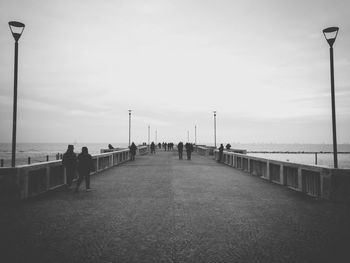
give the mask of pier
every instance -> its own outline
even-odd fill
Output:
[[[42,168],[34,190],[27,191],[27,199],[10,206],[5,206],[0,210],[1,226],[0,234],[1,250],[0,262],[347,262],[350,257],[350,210],[348,204],[341,202],[333,202],[309,196],[304,193],[261,178],[242,169],[235,169],[231,167],[232,160],[237,160],[238,153],[226,153],[223,163],[217,162],[212,155],[215,151],[202,149],[193,154],[192,160],[178,160],[177,151],[170,152],[158,151],[156,155],[148,155],[146,151],[141,151],[134,162],[128,162],[128,150],[106,153],[94,157],[96,170],[91,179],[93,191],[74,193],[58,186],[56,188],[50,178],[54,178],[54,173]],[[43,190],[41,180],[51,186],[51,190],[34,196],[35,191]],[[61,167],[54,161],[49,163],[53,167]],[[35,184],[29,180],[29,188]],[[245,167],[245,161],[241,160],[241,164]]]

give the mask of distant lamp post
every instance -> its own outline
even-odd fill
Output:
[[[150,144],[150,125],[148,125],[148,147]]]
[[[334,75],[334,64],[333,49],[333,45],[336,39],[339,29],[338,27],[330,27],[323,30],[323,33],[330,47],[330,64],[331,86],[331,93],[332,113],[332,117],[333,139],[333,146],[334,164],[334,168],[338,168],[337,148],[336,127],[336,119],[335,106]]]
[[[197,127],[195,124],[195,145],[197,145]]]
[[[216,149],[216,113],[218,112],[214,111],[213,110],[214,116],[214,146]]]
[[[129,114],[129,148],[131,144],[131,114],[132,110],[128,110]]]
[[[8,22],[11,32],[15,40],[15,45],[14,66],[14,87],[13,108],[13,120],[12,141],[12,153],[11,166],[15,168],[16,152],[16,139],[17,107],[17,91],[18,69],[18,41],[20,38],[23,32],[25,26],[23,23],[15,21],[12,21]]]

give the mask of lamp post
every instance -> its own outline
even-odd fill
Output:
[[[197,127],[195,124],[195,145],[197,145]]]
[[[131,114],[132,110],[128,110],[129,114],[129,148],[131,144]]]
[[[150,144],[150,125],[148,125],[148,147]]]
[[[338,27],[330,27],[323,30],[323,33],[330,47],[330,64],[331,86],[331,92],[332,114],[332,118],[333,140],[333,146],[334,168],[338,168],[337,148],[336,127],[336,120],[335,105],[335,101],[334,80],[334,64],[333,49],[333,45],[336,39],[339,29]]]
[[[214,146],[216,149],[216,111],[213,111],[214,115]]]
[[[8,22],[11,32],[15,40],[15,45],[14,66],[14,87],[13,108],[13,119],[12,140],[12,153],[11,166],[15,168],[16,152],[16,134],[17,112],[17,91],[18,69],[18,41],[20,38],[23,32],[25,26],[23,23],[15,21],[12,21]]]

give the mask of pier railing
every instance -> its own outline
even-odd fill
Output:
[[[289,162],[265,159],[265,158],[251,156],[232,152],[224,151],[220,161],[219,158],[219,151],[214,149],[214,158],[218,161],[230,166],[244,171],[250,174],[287,187],[314,197],[329,200],[350,202],[350,169],[335,169],[311,165],[307,165]]]
[[[20,199],[24,199],[35,196],[62,186],[66,184],[66,175],[64,167],[61,160],[53,161],[18,166],[15,168],[0,168],[0,198]],[[130,159],[130,154],[129,149],[125,149],[94,155],[92,156],[94,164],[94,169],[92,174],[94,174],[127,161]],[[143,153],[144,149],[142,147],[141,152]]]

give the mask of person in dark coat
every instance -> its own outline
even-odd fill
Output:
[[[110,144],[108,144],[108,149],[112,150],[113,149],[115,148]]]
[[[151,152],[151,154],[155,154],[155,145],[153,141],[150,146]]]
[[[63,154],[62,163],[64,165],[66,173],[66,182],[68,187],[71,187],[73,179],[74,179],[76,174],[77,158],[75,153],[74,152],[74,146],[72,145],[68,145],[67,151]]]
[[[134,161],[135,159],[136,152],[137,148],[135,144],[134,143],[133,141],[130,147],[131,160]]]
[[[77,165],[79,176],[76,187],[75,191],[78,192],[79,187],[82,181],[85,179],[86,189],[88,192],[90,189],[90,172],[94,170],[94,165],[92,160],[92,156],[88,153],[88,148],[86,147],[82,147],[82,151],[78,156],[78,161]]]
[[[229,143],[226,145],[226,149],[229,150],[230,150],[231,146]]]
[[[191,154],[193,150],[193,147],[191,143],[186,143],[185,145],[187,156],[187,160],[191,160]]]
[[[219,148],[219,160],[217,161],[221,162],[222,160],[223,152],[224,148],[222,143]]]
[[[158,143],[158,147],[160,150],[162,145],[160,144],[162,143]]]
[[[183,158],[183,143],[181,142],[179,142],[177,146],[178,150],[179,160],[182,160]]]

